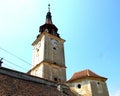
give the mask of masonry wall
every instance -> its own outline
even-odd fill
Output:
[[[33,82],[19,79],[15,78],[5,75],[0,74],[0,96],[61,96],[60,93],[60,91],[56,90],[58,89],[47,85],[46,85]]]
[[[89,83],[91,83],[92,95],[93,96],[97,96],[95,95],[100,96],[109,96],[109,95],[106,83],[102,81],[97,81],[93,80]]]
[[[44,79],[37,77],[24,73],[17,71],[2,67],[0,67],[0,96],[76,96],[76,93],[72,92],[69,88],[69,87],[65,85],[60,83],[61,82],[55,82]]]

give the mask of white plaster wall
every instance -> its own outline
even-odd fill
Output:
[[[29,73],[32,75],[37,76],[43,78],[43,74],[44,76],[43,71],[43,67],[44,67],[42,63],[41,65],[36,68]]]
[[[32,63],[33,67],[38,64],[42,61],[43,61],[44,57],[44,48],[45,36],[43,36],[39,42],[32,47],[34,47],[33,50],[33,58]],[[40,44],[40,45],[37,44],[41,43]],[[37,51],[38,50],[40,51]]]

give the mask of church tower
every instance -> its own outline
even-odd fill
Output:
[[[33,67],[32,68],[29,72],[29,74],[33,75],[46,79],[58,82],[62,82],[66,81],[66,68],[65,64],[64,49],[64,44],[65,40],[60,37],[57,31],[58,31],[58,28],[53,24],[52,19],[51,13],[50,10],[50,5],[48,5],[48,12],[47,12],[45,24],[39,27],[39,32],[41,33],[37,36],[36,40],[32,43],[33,47],[33,58],[32,63]]]

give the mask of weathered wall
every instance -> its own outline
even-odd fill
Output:
[[[0,68],[0,96],[76,96],[66,85],[51,81],[44,79],[29,75],[25,73],[20,72],[13,70],[1,67]],[[60,88],[58,87],[61,86]]]
[[[67,83],[69,87],[70,86],[71,89],[79,94],[83,96],[109,96],[108,90],[107,87],[106,82],[99,80],[101,79],[97,80],[94,80],[90,79],[92,80],[88,79],[81,79],[77,80],[73,81],[75,82]]]
[[[58,80],[64,82],[66,81],[66,69],[65,65],[64,50],[64,40],[52,35],[47,32],[42,33],[37,39],[36,38],[34,45],[33,43],[34,48],[33,55],[33,64],[34,66],[29,73],[32,75],[40,77],[46,79],[55,81],[59,81]],[[57,80],[55,80],[56,78]]]
[[[97,96],[95,95],[100,96],[109,96],[108,90],[105,82],[101,81],[97,81],[93,80],[90,82],[92,91],[92,96]]]
[[[60,92],[56,89],[58,88],[56,88],[42,84],[37,83],[28,81],[15,78],[5,75],[0,74],[0,96],[60,96]]]
[[[61,66],[65,66],[64,50],[64,41],[62,39],[58,38],[55,37],[49,34],[46,34],[45,37],[45,44],[44,51],[45,49],[44,53],[45,51],[44,56],[44,60],[50,62],[55,63]],[[51,41],[54,40],[58,43],[56,44],[55,44]]]
[[[47,64],[48,63],[44,64],[44,72],[45,74],[44,75],[46,79],[54,81],[59,81],[60,79],[61,82],[65,82],[66,80],[66,73],[65,68],[62,68],[58,66],[56,66],[53,64],[50,65],[49,63]],[[55,80],[56,77],[57,80]]]
[[[92,95],[91,91],[92,93],[91,89],[90,82],[89,80],[77,80],[74,82],[68,83],[68,84],[72,90],[78,93],[79,95],[84,96],[92,96]],[[97,96],[97,95],[96,94],[96,96]]]

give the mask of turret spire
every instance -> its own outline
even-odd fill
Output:
[[[48,11],[46,16],[46,20],[44,25],[40,26],[39,31],[39,32],[43,33],[41,32],[47,32],[55,36],[60,37],[58,33],[57,34],[58,29],[57,28],[52,22],[52,18],[50,10],[50,4],[48,4]]]
[[[50,4],[48,4],[48,12],[46,16],[46,22],[44,23],[48,24],[52,24],[52,18],[50,10]]]
[[[48,12],[50,12],[50,4],[48,4]]]

